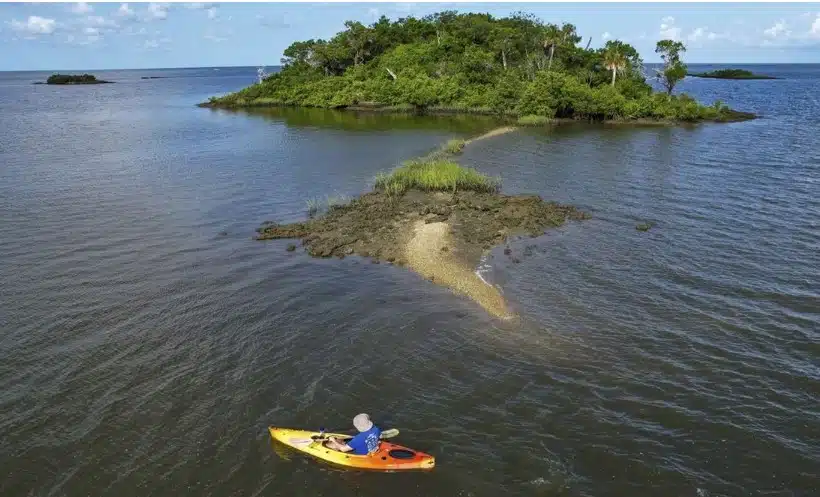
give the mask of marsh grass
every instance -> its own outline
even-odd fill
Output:
[[[549,123],[551,121],[548,117],[536,115],[526,115],[521,117],[517,120],[517,124],[521,126],[543,126]]]
[[[452,160],[442,159],[425,159],[408,160],[391,173],[381,173],[376,177],[375,188],[392,196],[401,194],[408,190],[413,189],[424,191],[446,191],[455,192],[459,190],[467,190],[481,192],[498,192],[500,188],[500,179],[487,176],[471,168],[460,165]]]
[[[447,141],[443,147],[443,150],[447,153],[455,155],[461,153],[466,145],[466,141],[462,139],[452,139]]]

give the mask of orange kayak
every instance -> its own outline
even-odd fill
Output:
[[[334,450],[324,446],[323,441],[319,432],[273,427],[268,428],[273,439],[302,452],[326,461],[347,467],[386,471],[432,469],[436,463],[434,457],[428,454],[384,441],[380,442],[379,448],[375,453],[368,455],[355,455]],[[325,433],[324,437],[333,436],[342,439],[350,439],[351,435],[343,434]]]

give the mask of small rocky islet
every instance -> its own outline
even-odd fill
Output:
[[[506,318],[513,316],[499,290],[483,281],[475,272],[481,256],[514,236],[539,236],[548,229],[558,227],[570,220],[586,220],[591,216],[573,206],[546,201],[536,195],[507,195],[500,193],[500,183],[468,167],[462,166],[450,160],[470,142],[450,143],[424,158],[408,161],[391,173],[377,177],[375,189],[348,202],[328,204],[326,212],[301,222],[284,224],[268,221],[257,229],[256,240],[299,239],[309,255],[316,257],[344,257],[353,254],[369,258],[375,263],[383,261],[407,267],[433,282],[472,298],[493,315]],[[504,128],[484,135],[480,139],[512,130]],[[295,245],[289,244],[286,250],[295,251]]]
[[[718,70],[703,72],[687,73],[687,76],[702,78],[718,79],[741,80],[763,80],[780,79],[775,77],[766,75],[752,73],[751,71],[740,69],[722,69]]]
[[[83,85],[106,84],[114,83],[111,81],[101,80],[96,78],[96,76],[89,74],[74,75],[62,74],[54,74],[49,76],[45,82],[35,82],[35,84],[60,85]]]
[[[510,195],[465,191],[452,193],[412,190],[396,197],[377,191],[366,193],[346,204],[331,206],[326,214],[301,222],[282,224],[268,221],[258,228],[256,240],[283,239],[300,239],[307,253],[316,257],[342,257],[353,254],[403,265],[407,263],[404,247],[415,223],[448,223],[453,242],[447,251],[464,255],[466,262],[477,263],[481,253],[507,241],[509,236],[518,235],[539,236],[547,229],[563,225],[566,221],[587,219],[590,215],[572,206],[545,201],[536,195]]]

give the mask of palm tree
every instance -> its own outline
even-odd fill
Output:
[[[550,70],[554,56],[555,50],[558,45],[569,43],[573,44],[577,43],[580,39],[577,35],[576,28],[573,24],[565,23],[559,29],[556,25],[552,24],[547,25],[544,29],[543,36],[543,46],[545,51],[549,47],[549,55],[548,70]]]
[[[553,24],[550,24],[545,27],[543,35],[543,46],[545,51],[549,47],[549,53],[548,72],[551,68],[556,46],[563,40],[563,33],[559,30],[557,26]]]
[[[612,80],[611,84],[614,86],[616,79],[617,72],[623,72],[627,66],[627,58],[616,48],[612,47],[603,54],[603,64],[606,69],[612,71]]]

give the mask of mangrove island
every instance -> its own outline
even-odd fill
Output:
[[[100,84],[112,83],[111,81],[99,80],[93,75],[89,74],[75,75],[57,74],[53,74],[46,80],[45,84],[54,85],[77,85]]]
[[[329,40],[296,41],[284,51],[281,71],[268,76],[260,69],[259,82],[238,92],[211,99],[199,106],[229,109],[257,107],[306,107],[381,112],[485,114],[520,125],[541,126],[564,121],[661,122],[734,121],[755,118],[752,114],[733,111],[720,102],[705,107],[686,95],[672,92],[688,71],[680,56],[687,49],[680,41],[660,40],[655,49],[665,63],[655,76],[665,91],[657,92],[647,83],[642,60],[633,46],[613,39],[597,50],[578,46],[581,39],[572,24],[544,24],[532,15],[519,13],[506,18],[446,11],[419,19],[408,17],[392,22],[383,16],[370,26],[348,20],[346,29]],[[570,220],[583,220],[590,216],[572,206],[545,201],[536,195],[502,195],[500,181],[453,160],[469,143],[516,129],[506,125],[469,141],[453,140],[424,157],[404,162],[399,168],[376,176],[372,190],[354,199],[328,199],[326,203],[308,201],[306,221],[287,224],[267,222],[257,229],[257,240],[300,239],[307,253],[315,257],[343,257],[353,254],[408,267],[433,282],[474,299],[494,316],[513,317],[499,289],[487,283],[474,271],[482,256],[514,235],[537,236]],[[503,252],[515,263],[520,261],[508,246]]]
[[[687,76],[703,78],[726,79],[742,80],[765,79],[779,79],[775,77],[766,75],[755,74],[747,70],[739,69],[723,69],[698,73],[687,73]]]
[[[420,18],[408,17],[392,22],[384,16],[369,26],[349,20],[344,29],[329,40],[296,41],[285,50],[280,72],[260,76],[260,82],[237,92],[198,104],[205,107],[239,108],[261,106],[289,106],[427,113],[471,113],[492,114],[507,118],[523,118],[530,123],[562,119],[593,121],[622,121],[651,120],[676,122],[731,121],[755,118],[753,114],[734,111],[719,102],[706,107],[685,94],[673,95],[673,90],[688,72],[681,56],[686,49],[682,42],[661,39],[655,49],[665,63],[655,76],[666,91],[656,93],[646,81],[643,62],[635,47],[618,40],[609,40],[604,47],[593,49],[577,45],[583,40],[573,24],[546,24],[531,14],[519,13],[502,18],[481,14],[446,11]]]

